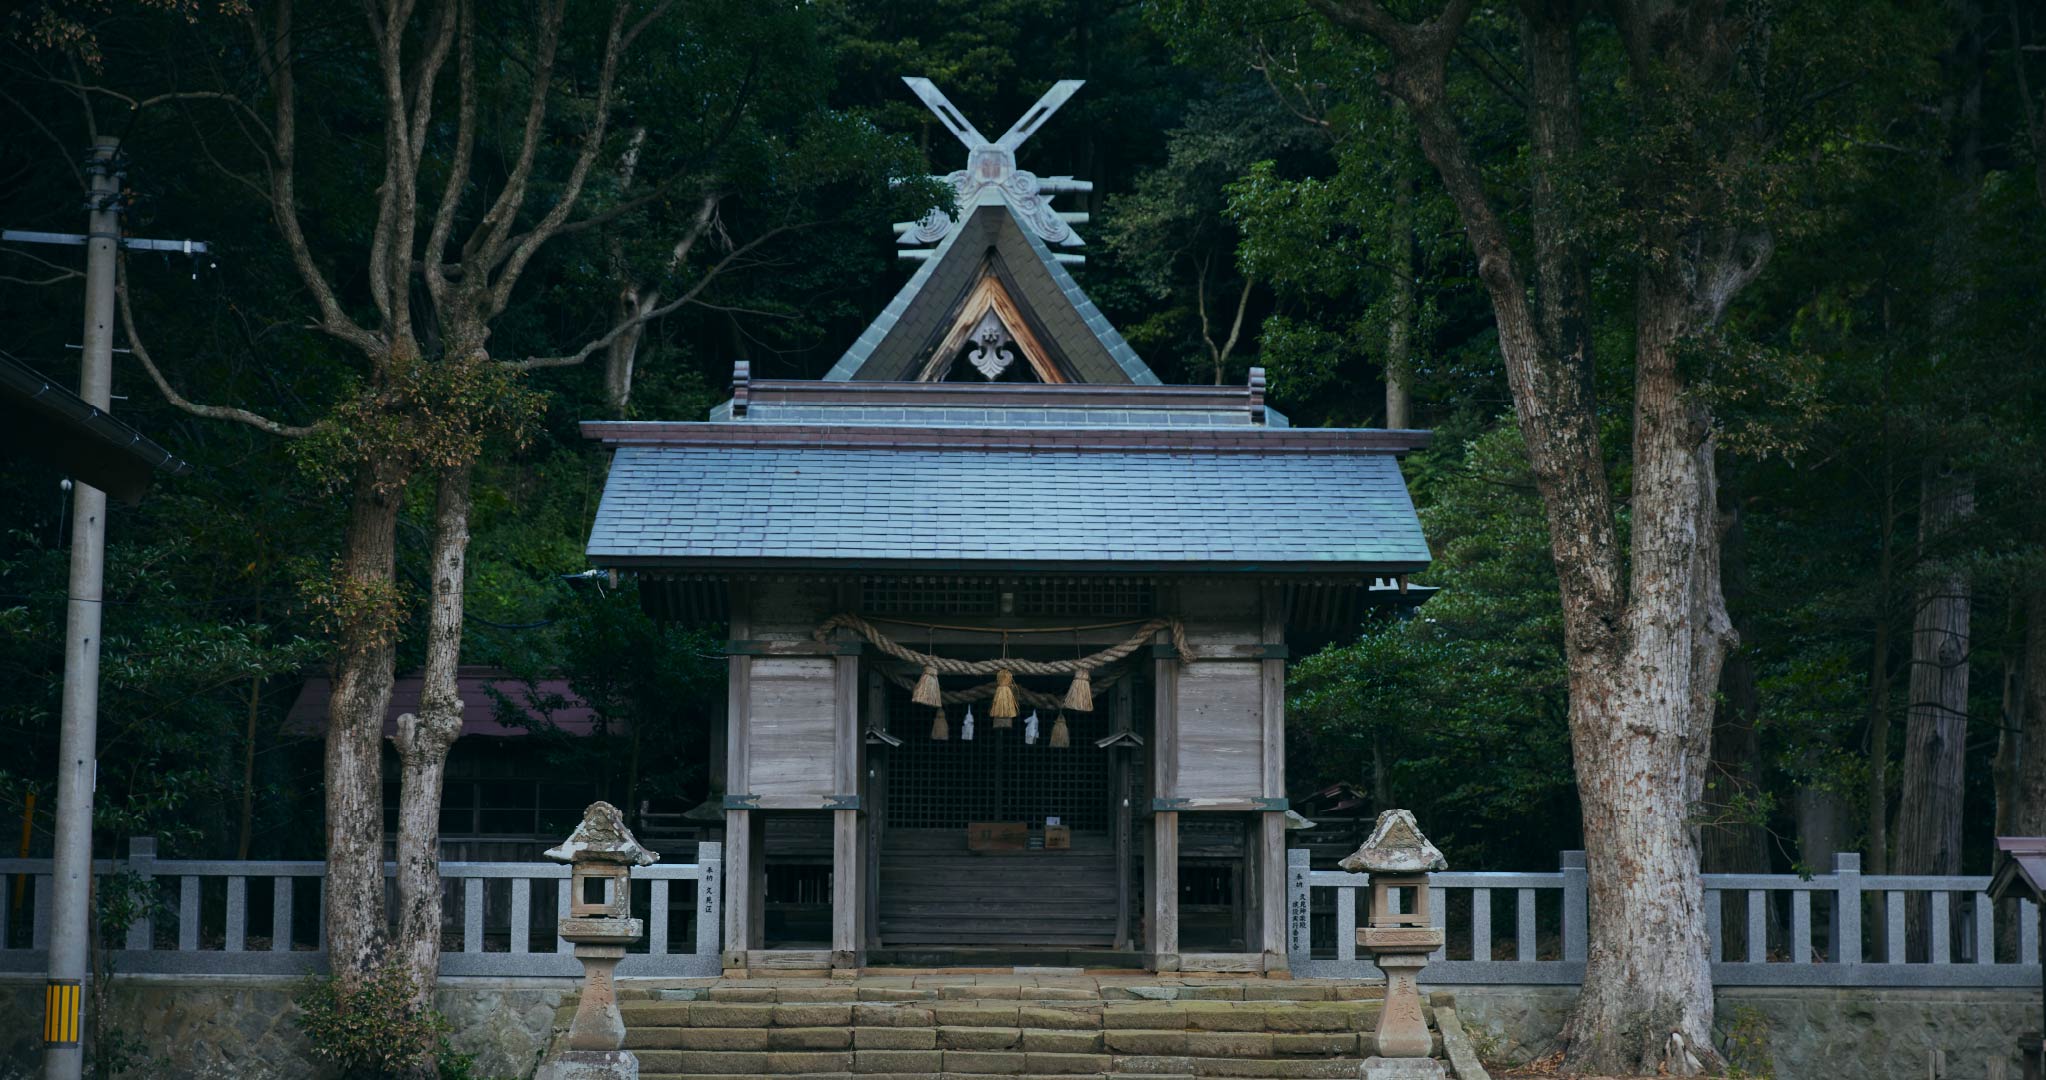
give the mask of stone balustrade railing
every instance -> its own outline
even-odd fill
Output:
[[[1716,986],[1852,986],[2036,988],[2041,979],[2038,912],[2029,901],[1998,908],[1988,901],[1988,877],[1862,875],[1857,854],[1840,854],[1827,875],[1704,875],[1705,902]],[[1488,984],[1576,984],[1582,977],[1589,939],[1588,878],[1583,852],[1563,852],[1558,871],[1542,873],[1444,872],[1430,877],[1434,923],[1447,931],[1448,943],[1432,956],[1423,981],[1432,986]],[[1359,897],[1368,897],[1368,875],[1309,868],[1307,850],[1288,851],[1288,965],[1296,976],[1379,978],[1377,968],[1356,953],[1355,932],[1361,917]]]
[[[294,975],[325,970],[321,862],[158,859],[153,838],[135,838],[124,859],[94,862],[98,890],[120,887],[108,875],[125,875],[123,882],[140,884],[128,894],[144,898],[111,959],[121,973],[163,974]],[[553,862],[449,862],[441,863],[446,913],[441,974],[455,976],[579,976],[582,969],[556,931],[557,918],[568,908],[570,868]],[[645,912],[647,939],[619,966],[621,976],[691,976],[719,974],[721,845],[703,843],[694,864],[659,864],[634,871],[635,913]],[[0,973],[45,971],[52,866],[47,859],[0,859]]]
[[[2035,987],[2040,983],[2038,917],[2032,904],[1992,906],[1985,895],[1986,877],[1864,876],[1850,853],[1824,875],[1705,875],[1706,910],[1713,946],[1715,984],[1733,986]],[[292,975],[323,970],[320,862],[156,859],[153,839],[131,840],[126,859],[97,861],[95,875],[122,873],[150,883],[154,902],[128,928],[112,960],[123,973]],[[1425,971],[1428,985],[1573,984],[1581,979],[1588,942],[1588,880],[1582,852],[1564,852],[1558,871],[1530,873],[1448,872],[1431,877],[1435,917],[1449,938]],[[445,862],[448,914],[441,973],[480,976],[577,975],[579,967],[554,926],[566,904],[570,870],[553,863]],[[719,969],[721,850],[707,842],[693,864],[658,864],[635,871],[635,913],[647,918],[647,939],[618,969],[621,977],[715,975]],[[1292,850],[1288,870],[1289,965],[1297,976],[1379,978],[1378,970],[1355,950],[1355,929],[1368,915],[1368,876],[1308,867],[1306,850]],[[50,889],[48,860],[0,859],[0,973],[43,971]]]

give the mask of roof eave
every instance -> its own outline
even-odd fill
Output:
[[[1310,577],[1390,577],[1421,572],[1429,566],[1428,560],[1408,561],[1287,560],[1031,560],[770,558],[766,557],[652,556],[589,552],[590,563],[601,568],[628,570],[723,572],[860,573],[917,572],[1119,575],[1136,573],[1201,575],[1240,574]]]
[[[155,472],[176,476],[191,472],[191,466],[129,426],[36,371],[17,362],[0,357],[0,435],[0,442],[48,462],[52,467],[130,504],[139,500]]]
[[[1432,431],[1412,429],[1272,428],[1249,426],[1123,427],[1091,426],[996,429],[968,426],[789,423],[758,423],[742,421],[583,421],[580,426],[583,437],[614,446],[770,446],[793,445],[809,448],[1011,450],[1040,451],[1070,450],[1263,452],[1270,453],[1403,453],[1430,445]]]

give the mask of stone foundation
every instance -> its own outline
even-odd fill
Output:
[[[1716,995],[1716,1022],[1721,1041],[1736,1025],[1757,1035],[1779,1080],[1830,1080],[1853,1077],[1926,1077],[1934,1050],[1945,1054],[1945,1076],[1968,1080],[1990,1076],[1990,1061],[2003,1059],[2011,1078],[2019,1076],[2019,1038],[2040,1028],[2041,1008],[2039,991],[1813,987],[1809,988],[1726,988]],[[1481,1055],[1490,1062],[1522,1062],[1549,1052],[1578,992],[1571,987],[1471,986],[1455,988],[1459,1016]]]
[[[115,1029],[140,1040],[155,1063],[127,1074],[159,1080],[267,1080],[278,1077],[321,1077],[329,1074],[311,1060],[307,1042],[295,1022],[291,998],[298,980],[263,977],[186,977],[133,975],[117,980],[113,1012]],[[477,1055],[476,1072],[479,1077],[529,1077],[552,1039],[557,1009],[575,993],[576,979],[512,979],[442,978],[435,1003],[452,1023],[455,1048]],[[40,1076],[41,979],[0,978],[0,1080],[22,1080]]]

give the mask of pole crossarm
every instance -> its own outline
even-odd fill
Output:
[[[118,237],[119,246],[128,250],[159,251],[196,255],[209,253],[210,249],[208,242],[193,240],[171,240],[125,237]],[[0,241],[18,243],[35,243],[66,246],[83,246],[95,237],[84,234],[58,233],[9,229],[0,231]]]

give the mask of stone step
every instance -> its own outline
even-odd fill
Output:
[[[1369,1032],[1200,1032],[1151,1030],[1109,1031],[963,1027],[631,1028],[627,1030],[626,1050],[753,1051],[934,1050],[1118,1054],[1152,1056],[1217,1056],[1275,1059],[1369,1056],[1374,1046]]]
[[[1115,1030],[1319,1032],[1364,1031],[1375,1027],[1380,1003],[1368,1000],[1324,1002],[1224,1001],[1109,1002],[1059,1001],[1024,1002],[994,999],[923,1002],[824,1002],[790,1003],[712,1001],[622,1001],[620,1007],[628,1028],[968,1027],[1111,1031]],[[572,1005],[563,1005],[557,1014],[564,1022],[574,1014]]]
[[[681,1051],[637,1050],[643,1080],[666,1076],[700,1078],[708,1076],[805,1077],[840,1075],[900,1074],[927,1077],[970,1075],[1031,1075],[1102,1078],[1111,1075],[1154,1078],[1179,1076],[1226,1078],[1230,1080],[1328,1080],[1357,1077],[1362,1059],[1247,1060],[1242,1058],[1171,1055],[1115,1055],[1008,1051],[872,1050],[841,1052],[755,1051]]]

